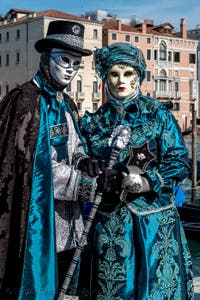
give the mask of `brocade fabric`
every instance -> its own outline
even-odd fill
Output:
[[[80,299],[113,300],[190,300],[194,299],[192,280],[192,271],[191,258],[184,232],[175,204],[175,199],[173,188],[189,175],[189,169],[187,159],[188,151],[185,146],[179,127],[170,110],[171,104],[166,102],[162,104],[155,100],[141,95],[134,100],[120,105],[120,101],[108,101],[104,104],[93,114],[86,112],[81,124],[83,134],[87,140],[90,153],[97,158],[109,161],[110,153],[108,141],[114,128],[119,125],[124,124],[131,128],[131,134],[128,146],[136,147],[147,143],[151,152],[155,157],[148,165],[144,174],[151,184],[151,191],[143,194],[128,194],[128,204],[116,204],[110,212],[104,211],[103,206],[101,207],[95,222],[90,238],[90,246],[85,251],[84,277],[80,281]],[[120,153],[116,164],[124,166],[129,159],[130,154],[129,147],[125,147]]]

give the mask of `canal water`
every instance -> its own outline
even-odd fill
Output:
[[[199,238],[199,242],[192,240],[188,240],[188,242],[192,257],[193,267],[194,276],[196,277],[200,277],[200,236]],[[191,202],[192,196],[192,187],[191,182],[190,180],[186,180],[183,184],[183,187],[187,202]],[[189,157],[192,158],[192,135],[190,134],[185,136],[184,135],[184,139],[187,147],[189,151]],[[197,187],[195,203],[196,205],[200,205],[200,183]],[[197,160],[200,161],[200,135],[198,136],[197,137]]]

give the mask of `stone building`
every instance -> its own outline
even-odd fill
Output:
[[[60,19],[73,20],[82,23],[85,27],[85,32],[84,47],[93,50],[97,48],[117,42],[126,42],[138,46],[144,53],[147,64],[147,76],[142,86],[142,92],[146,95],[153,97],[161,101],[167,101],[169,100],[173,102],[173,113],[183,131],[191,127],[192,109],[196,108],[199,118],[200,114],[200,109],[198,92],[197,69],[197,51],[198,41],[192,37],[187,35],[186,22],[182,18],[180,22],[180,32],[176,33],[172,25],[169,23],[154,25],[152,20],[144,20],[140,19],[130,20],[130,24],[119,19],[115,16],[111,16],[104,11],[99,11],[99,14],[86,14],[84,18],[54,10],[50,10],[39,12],[16,9],[11,9],[4,18],[0,18],[0,100],[11,89],[33,77],[38,68],[39,60],[39,55],[34,48],[35,42],[45,36],[50,21]],[[102,84],[95,71],[93,61],[93,56],[83,57],[80,70],[67,90],[70,95],[77,103],[80,114],[84,113],[85,110],[94,111],[102,104]]]
[[[117,42],[125,42],[130,43],[138,47],[143,51],[147,64],[147,76],[142,86],[142,91],[144,95],[150,96],[162,101],[172,101],[173,105],[173,112],[176,119],[177,119],[182,130],[185,130],[191,127],[192,112],[193,106],[198,111],[199,104],[198,95],[197,69],[196,65],[197,57],[197,49],[198,41],[192,39],[187,37],[186,23],[184,19],[181,19],[180,26],[180,33],[175,33],[173,26],[169,23],[154,25],[152,20],[147,20],[134,26],[125,25],[119,20],[105,24],[103,28],[103,45],[108,45]]]
[[[38,69],[39,63],[39,55],[34,48],[34,45],[36,41],[44,37],[46,34],[49,22],[55,20],[71,20],[81,22],[85,27],[85,31],[84,48],[93,50],[102,46],[102,24],[98,22],[54,10],[50,10],[39,12],[16,9],[11,9],[6,15],[4,19],[0,21],[0,100],[10,90],[20,84],[31,79]],[[86,110],[95,111],[101,103],[101,94],[98,89],[99,85],[99,79],[95,73],[93,62],[93,56],[83,57],[80,69],[74,80],[68,88],[68,92],[72,98],[74,98],[78,106],[81,115]]]

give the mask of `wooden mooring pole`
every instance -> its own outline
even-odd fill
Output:
[[[193,107],[192,114],[192,196],[191,194],[192,198],[191,200],[193,204],[196,200],[197,194],[197,130],[196,111]]]

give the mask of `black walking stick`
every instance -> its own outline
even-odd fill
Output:
[[[81,254],[81,252],[86,242],[87,238],[88,235],[96,214],[100,203],[102,199],[102,193],[98,192],[96,196],[95,200],[92,206],[89,216],[85,225],[83,233],[76,249],[69,268],[67,273],[59,295],[57,299],[60,300],[78,300],[79,298],[78,296],[68,295],[66,295],[69,286],[77,265]],[[124,125],[119,125],[114,129],[110,139],[109,141],[109,145],[111,148],[111,154],[110,158],[107,169],[112,169],[113,165],[114,165],[121,150],[127,146],[129,140],[130,134],[130,128]]]

